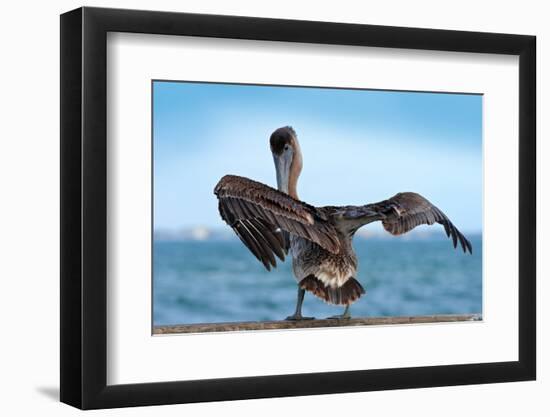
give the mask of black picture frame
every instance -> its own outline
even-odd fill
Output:
[[[536,40],[533,36],[303,21],[83,7],[61,15],[61,309],[61,401],[82,409],[87,409],[292,396],[532,380],[536,377],[536,118]],[[107,385],[107,284],[106,262],[107,226],[107,181],[106,40],[108,32],[122,32],[278,41],[515,55],[519,58],[519,361],[505,362],[265,376],[118,385]]]

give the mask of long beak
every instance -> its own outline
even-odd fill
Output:
[[[290,162],[288,159],[290,159],[283,156],[279,156],[273,155],[275,165],[278,190],[287,193],[289,192],[289,184]]]

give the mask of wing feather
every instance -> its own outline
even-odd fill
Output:
[[[288,238],[285,234],[290,233],[312,241],[332,253],[338,253],[340,248],[336,229],[324,212],[318,209],[264,184],[239,176],[228,175],[223,177],[215,187],[214,192],[219,201],[219,211],[222,218],[235,232],[246,246],[264,265],[269,270],[271,266],[276,267],[275,255],[283,261],[288,249]]]
[[[463,251],[472,253],[472,248],[471,244],[465,236],[460,232],[443,212],[419,194],[408,192],[400,193],[389,199],[369,206],[376,208],[384,217],[382,223],[385,230],[394,235],[400,235],[408,232],[421,224],[431,225],[435,223],[439,223],[443,226],[448,237],[452,238],[453,246],[456,248],[459,242]]]
[[[283,241],[276,236],[281,234],[279,233],[273,232],[270,226],[263,223],[260,219],[255,218],[250,220],[250,221],[259,231],[268,243],[270,248],[281,261],[284,261],[285,253],[283,249]]]
[[[408,232],[421,224],[430,225],[437,223],[442,225],[448,238],[452,239],[455,249],[459,243],[463,251],[472,253],[472,246],[468,239],[461,233],[441,210],[419,194],[409,192],[399,193],[387,200],[362,206],[347,206],[335,208],[333,216],[336,224],[343,232],[352,234],[363,225],[380,220],[385,230],[394,235],[400,235]]]

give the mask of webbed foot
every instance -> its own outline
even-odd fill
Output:
[[[342,320],[351,319],[351,315],[349,314],[338,314],[340,315],[335,315],[327,317],[327,319],[333,319]]]
[[[284,320],[293,321],[308,320],[312,320],[316,318],[312,317],[309,317],[303,316],[300,314],[296,314],[296,313],[292,315],[285,318],[287,319]]]

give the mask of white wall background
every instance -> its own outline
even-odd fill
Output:
[[[2,6],[0,115],[1,124],[0,181],[2,193],[0,208],[0,278],[3,284],[0,299],[0,315],[2,334],[0,349],[0,414],[5,415],[75,415],[78,411],[58,402],[59,294],[58,286],[59,262],[59,14],[82,5],[78,1],[64,0],[55,2],[8,2]],[[550,303],[543,303],[550,295],[550,283],[544,279],[550,272],[550,265],[546,254],[550,248],[550,221],[540,214],[550,211],[550,192],[544,182],[550,177],[550,167],[542,165],[550,156],[550,147],[541,139],[549,134],[549,124],[543,117],[550,92],[550,84],[544,74],[549,74],[550,36],[545,1],[464,1],[456,2],[395,0],[390,2],[312,1],[282,0],[263,2],[242,0],[134,1],[89,1],[85,5],[303,19],[420,27],[533,34],[538,36],[538,174],[539,243],[538,328],[538,381],[534,382],[276,399],[99,411],[95,415],[215,415],[241,416],[310,413],[321,416],[348,414],[433,416],[514,415],[544,416],[550,411],[547,395],[550,390],[550,362],[546,354],[550,347]]]

